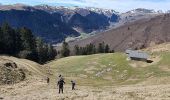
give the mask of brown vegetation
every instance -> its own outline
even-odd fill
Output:
[[[0,59],[0,84],[12,84],[17,83],[24,80],[26,78],[25,71],[24,73],[23,69],[18,68],[17,64],[15,62],[8,60],[4,59]]]
[[[110,45],[111,49],[113,49],[117,51],[122,51],[128,48],[137,49],[139,49],[147,47],[166,42],[169,42],[170,40],[170,27],[169,29],[170,23],[170,14],[166,14],[158,16],[157,16],[153,18],[148,18],[139,20],[135,22],[130,23],[115,29],[110,30],[101,34],[85,39],[84,40],[70,43],[70,45],[78,45],[83,46],[87,44],[92,43],[96,45],[101,42],[104,41],[105,43]]]

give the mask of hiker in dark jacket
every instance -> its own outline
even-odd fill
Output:
[[[49,84],[50,80],[49,76],[48,78],[47,76],[47,84]]]
[[[76,85],[75,81],[71,81],[72,86],[72,90],[75,90],[75,85]]]
[[[64,83],[65,85],[65,83],[63,78],[62,78],[58,81],[57,86],[59,86],[59,95],[61,91],[63,94]]]

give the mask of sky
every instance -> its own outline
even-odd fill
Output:
[[[89,7],[95,7],[99,8],[112,9],[121,12],[125,12],[133,9],[140,8],[152,9],[157,10],[161,10],[165,11],[170,10],[170,0],[0,0],[0,3],[3,4],[12,4],[21,3],[29,5],[34,5],[45,4],[55,6],[72,6]]]

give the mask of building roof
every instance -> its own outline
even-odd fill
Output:
[[[130,50],[126,50],[126,52],[130,58],[135,58],[148,59],[149,55],[147,53],[139,51]]]

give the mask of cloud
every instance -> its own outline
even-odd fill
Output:
[[[145,8],[159,10],[168,10],[168,9],[170,6],[170,0],[47,0],[46,2],[48,3],[49,2],[54,4],[59,2],[63,4],[70,4],[80,6],[84,6],[97,7],[104,8],[113,9],[123,12],[134,9],[139,8]]]
[[[170,0],[0,0],[0,3],[6,4],[17,3],[24,3],[33,5],[40,4],[45,4],[65,6],[79,6],[84,7],[88,6],[93,7],[105,8],[112,9],[123,12],[134,9],[139,8],[143,8],[159,10],[169,10],[170,4]]]

